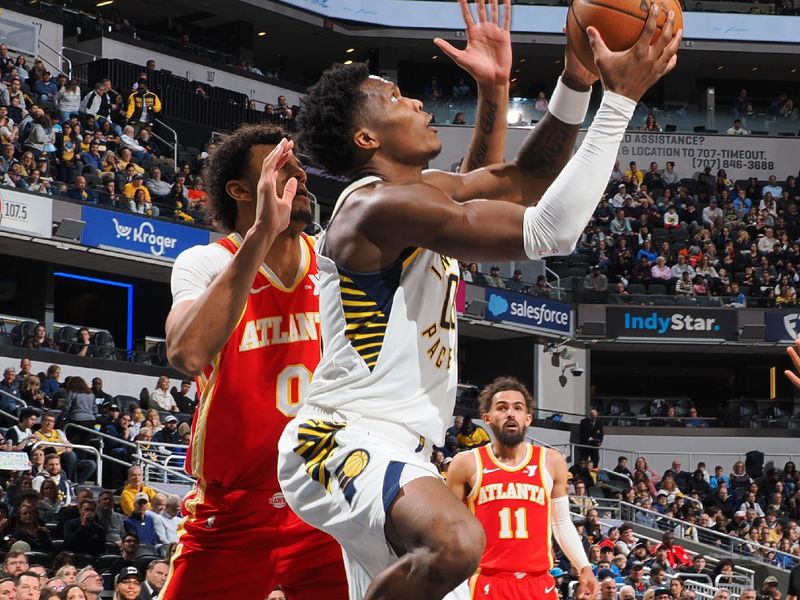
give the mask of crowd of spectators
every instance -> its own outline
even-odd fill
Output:
[[[571,257],[557,257],[548,260],[549,266],[564,278],[580,272],[576,288],[582,290],[581,300],[630,302],[632,296],[642,294],[670,295],[693,301],[716,298],[717,304],[738,307],[756,301],[762,306],[794,306],[797,302],[797,289],[800,284],[800,181],[792,174],[781,180],[772,174],[765,182],[753,177],[733,182],[722,168],[715,174],[707,167],[693,178],[682,178],[671,161],[662,167],[653,161],[645,172],[633,161],[625,168],[616,162],[607,189]],[[464,281],[545,297],[552,295],[553,288],[542,275],[535,283],[523,281],[521,271],[516,271],[510,279],[500,277],[498,266],[492,267],[488,274],[479,272],[477,264],[461,264]]]
[[[147,87],[147,73],[156,67],[152,61],[128,90],[119,93],[108,78],[96,83],[89,91],[81,90],[76,81],[59,74],[54,80],[39,58],[28,69],[24,55],[11,57],[5,44],[0,46],[0,186],[69,198],[86,204],[117,208],[144,215],[171,217],[184,222],[205,222],[207,195],[200,174],[216,147],[213,143],[191,163],[185,161],[176,167],[173,159],[167,156],[151,132],[153,122],[162,109],[160,97]]]
[[[98,376],[89,385],[79,376],[61,378],[61,367],[52,364],[45,372],[34,374],[30,359],[22,358],[18,370],[7,365],[0,381],[0,410],[18,416],[18,422],[2,417],[7,428],[0,430],[0,452],[26,452],[30,466],[25,471],[0,471],[0,552],[6,553],[0,574],[0,598],[97,599],[102,592],[113,590],[122,598],[156,597],[166,578],[169,558],[175,547],[181,507],[181,497],[160,493],[146,483],[140,457],[162,463],[171,455],[184,456],[190,430],[189,423],[197,402],[189,380],[170,390],[167,376],[159,377],[153,389],[142,389],[138,401],[109,393]],[[98,446],[95,431],[106,433],[104,453],[133,464],[128,470],[105,461],[103,481],[97,481],[95,458],[78,447],[82,445]],[[62,428],[69,422],[87,429],[68,429],[68,436]],[[137,451],[123,442],[141,442]],[[15,399],[23,400],[28,406],[20,409]],[[159,481],[158,476],[151,471],[150,481]],[[174,444],[164,448],[155,443]],[[13,595],[2,595],[13,588]]]

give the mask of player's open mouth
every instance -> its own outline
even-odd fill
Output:
[[[506,423],[505,422],[504,428],[509,429],[518,429],[518,424],[514,421],[510,421]]]

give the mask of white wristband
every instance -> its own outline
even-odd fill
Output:
[[[568,124],[581,124],[584,120],[587,112],[591,94],[591,89],[585,92],[580,92],[573,89],[564,84],[560,76],[548,106],[548,111],[555,117],[561,121]]]

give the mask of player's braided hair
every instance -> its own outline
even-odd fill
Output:
[[[479,411],[481,415],[488,413],[491,408],[493,398],[498,393],[505,391],[516,391],[522,394],[525,400],[526,408],[528,413],[532,413],[534,406],[533,397],[524,384],[516,378],[508,376],[502,376],[497,378],[482,389],[478,398],[479,406]]]
[[[238,209],[235,199],[227,195],[226,184],[230,181],[244,177],[250,161],[252,147],[256,145],[277,145],[286,134],[281,128],[271,125],[260,124],[242,126],[223,140],[212,157],[206,173],[206,180],[208,184],[209,203],[213,221],[217,227],[232,232],[235,228]]]
[[[298,141],[302,151],[310,157],[313,163],[336,175],[345,175],[354,168],[355,155],[351,137],[354,127],[354,121],[366,98],[360,86],[369,76],[369,70],[364,63],[355,63],[350,65],[335,65],[330,69],[325,71],[317,83],[307,90],[307,95],[301,99],[301,109],[297,117]]]

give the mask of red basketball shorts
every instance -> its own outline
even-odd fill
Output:
[[[327,599],[348,600],[348,591],[341,549],[334,539],[304,523],[292,512],[279,492],[273,493],[223,490],[199,483],[184,501],[183,513],[185,517],[179,529],[179,541],[171,562],[169,576],[160,596],[161,600],[185,600],[189,598],[218,598],[233,597],[251,600],[263,600],[279,584],[291,600],[317,600],[323,596]]]
[[[479,572],[470,579],[470,600],[477,600],[484,599],[499,600],[558,600],[558,595],[553,577],[547,572],[537,574],[508,572],[491,570],[487,572]]]

